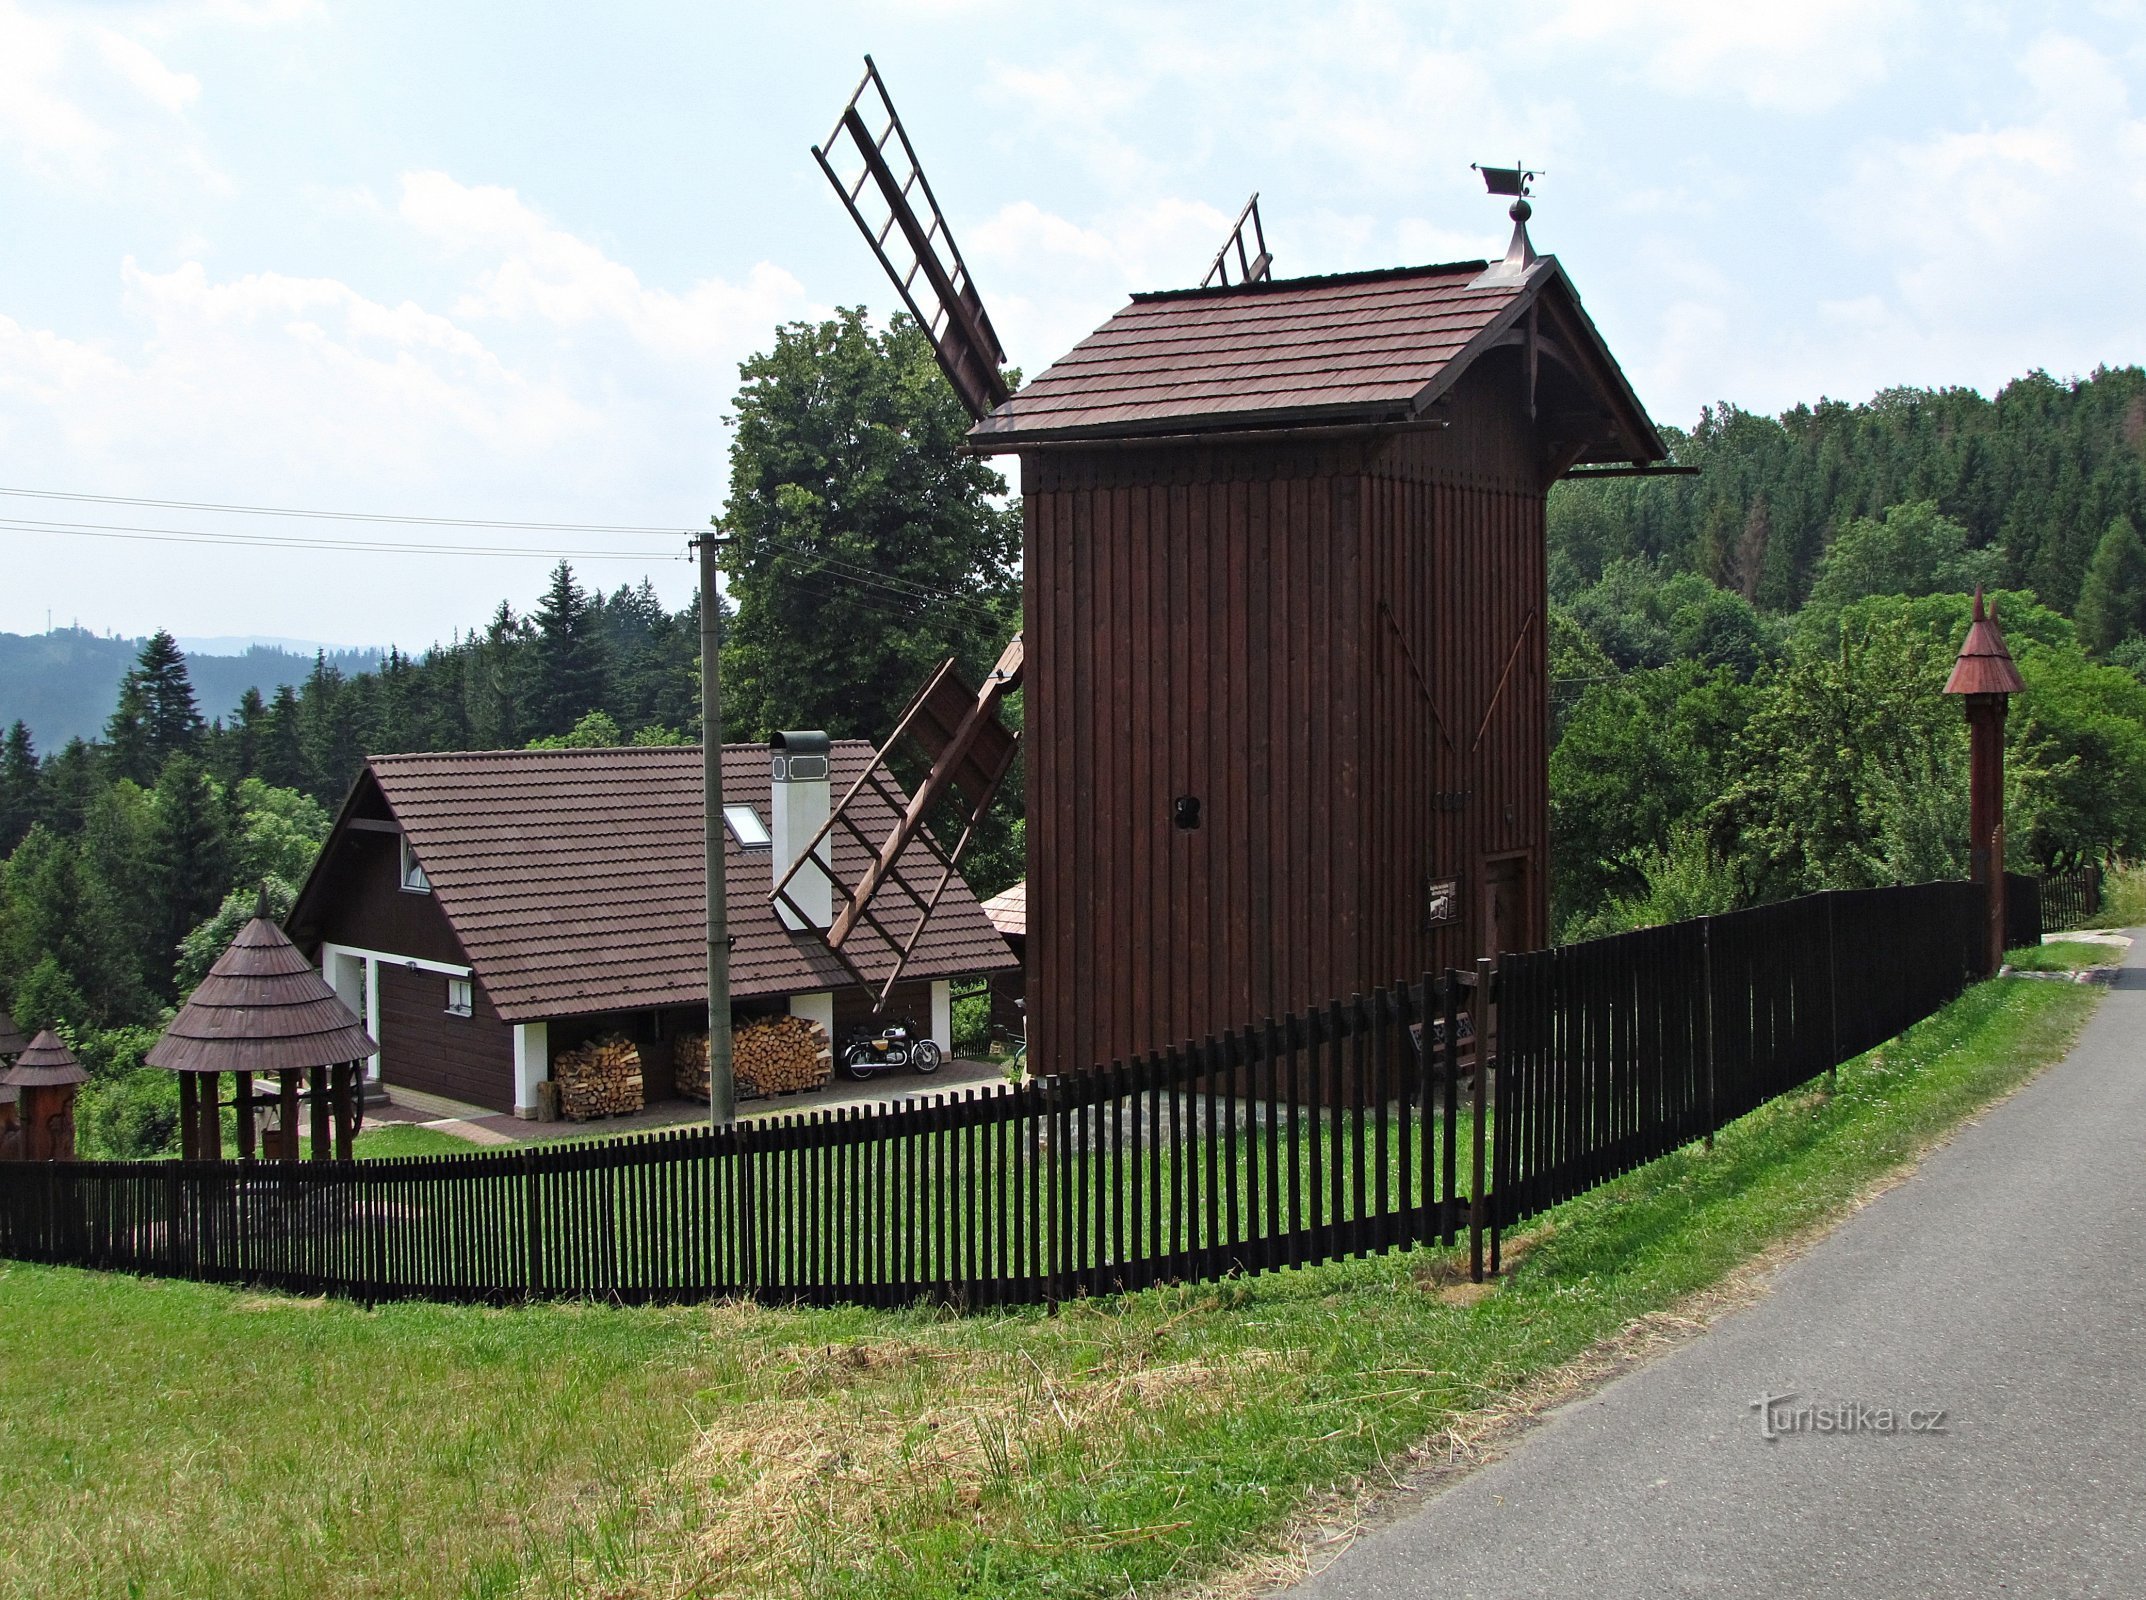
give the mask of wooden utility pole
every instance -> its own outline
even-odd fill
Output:
[[[717,536],[711,531],[693,539],[699,561],[701,681],[704,788],[704,850],[708,1011],[708,1073],[711,1126],[727,1127],[736,1120],[731,1028],[722,773],[723,743],[719,673],[719,618],[716,562]]]
[[[1970,630],[1943,693],[1962,696],[1970,733],[1970,837],[1972,874],[1985,889],[1984,975],[1994,975],[2002,965],[2005,947],[2004,792],[2004,734],[2010,695],[2025,690],[1999,628],[1994,602],[1985,609],[1983,591],[1977,587]]]

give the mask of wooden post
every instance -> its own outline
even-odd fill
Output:
[[[254,1096],[253,1075],[249,1072],[240,1071],[233,1074],[233,1100],[235,1111],[237,1154],[242,1161],[252,1161],[256,1155],[256,1127],[253,1103]]]
[[[222,1159],[219,1088],[221,1075],[217,1073],[196,1074],[200,1079],[198,1110],[200,1120],[197,1141],[200,1159],[210,1161]]]
[[[298,1157],[299,1145],[300,1096],[297,1069],[284,1069],[279,1072],[279,1120],[281,1128],[279,1158],[284,1161],[295,1161]]]
[[[354,1063],[341,1063],[332,1068],[334,1138],[336,1160],[349,1161],[353,1155],[354,1120],[352,1114],[353,1081],[355,1074]]]
[[[199,1159],[198,1084],[196,1074],[181,1071],[177,1076],[180,1102],[179,1127],[182,1160]]]
[[[324,1161],[329,1158],[332,1142],[330,1099],[327,1067],[315,1066],[309,1072],[310,1139],[309,1158],[315,1161]]]
[[[1490,1041],[1494,1036],[1491,1003],[1495,966],[1489,957],[1479,957],[1476,964],[1477,982],[1473,1004],[1476,1038],[1471,1097],[1472,1121],[1472,1159],[1469,1213],[1471,1280],[1480,1283],[1485,1278],[1484,1235],[1488,1212],[1486,1192],[1487,1076],[1490,1069]]]
[[[2008,696],[1997,693],[1966,695],[1966,714],[1970,731],[1970,834],[1973,877],[1984,886],[1985,937],[1983,942],[1984,976],[1994,975],[2002,965],[2005,947],[2005,890],[2003,796],[2004,774],[2004,733],[2008,710]]]

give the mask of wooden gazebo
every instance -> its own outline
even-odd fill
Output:
[[[28,1044],[10,1015],[0,1008],[0,1160],[19,1158],[21,1138],[18,1121],[19,1090],[6,1080],[6,1067]]]
[[[71,1161],[76,1157],[73,1112],[77,1088],[90,1077],[55,1033],[46,1028],[14,1057],[13,1063],[0,1073],[0,1082],[18,1092],[20,1127],[16,1134],[20,1158],[35,1161]]]
[[[181,1096],[181,1154],[186,1159],[220,1159],[222,1149],[220,1115],[224,1103],[236,1108],[239,1159],[256,1157],[254,1110],[270,1106],[280,1109],[278,1137],[261,1155],[297,1160],[302,1101],[310,1108],[311,1159],[348,1159],[360,1117],[358,1066],[378,1048],[357,1017],[270,918],[264,891],[254,916],[232,942],[146,1057],[147,1065],[179,1073]],[[253,1082],[258,1075],[275,1075],[277,1093],[256,1093]],[[228,1101],[219,1096],[220,1079],[228,1072],[232,1080]]]

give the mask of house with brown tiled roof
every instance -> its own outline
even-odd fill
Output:
[[[558,1054],[602,1033],[625,1032],[639,1045],[651,1100],[668,1093],[670,1040],[706,1028],[702,755],[697,747],[512,751],[373,756],[352,788],[286,928],[362,1018],[381,1049],[368,1068],[371,1083],[497,1111],[534,1116],[542,1083]],[[770,903],[771,887],[828,813],[830,784],[848,787],[872,762],[866,742],[833,741],[817,778],[773,780],[769,747],[735,744],[724,749],[725,854],[733,1000],[738,1018],[785,1012],[814,1018],[838,1040],[871,1015],[871,997],[810,927],[789,928]],[[925,927],[887,1010],[951,1048],[951,983],[1003,973],[1019,965],[957,874]],[[937,870],[914,895],[885,895],[874,910],[893,939],[906,941]],[[900,790],[869,785],[851,809],[867,834],[893,826]],[[854,882],[865,848],[839,828],[830,836],[837,878]]]

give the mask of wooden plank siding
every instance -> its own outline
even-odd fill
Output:
[[[380,1032],[384,1080],[390,1085],[429,1093],[501,1112],[513,1111],[513,1029],[500,1016],[480,983],[473,984],[472,1015],[463,1018],[445,1011],[447,978],[436,972],[412,969],[382,962],[378,969]]]
[[[1483,862],[1506,853],[1526,856],[1527,936],[1538,941],[1547,923],[1546,451],[1527,418],[1515,357],[1491,356],[1473,368],[1443,409],[1448,428],[1278,445],[1183,444],[1025,454],[1030,1042],[1036,1071],[1078,1071],[1261,1021],[1477,956]],[[1427,882],[1461,879],[1460,919],[1436,931],[1424,925]],[[1449,749],[1400,648],[1402,639],[1430,684]],[[1198,830],[1177,828],[1172,804],[1183,795],[1201,801]]]

